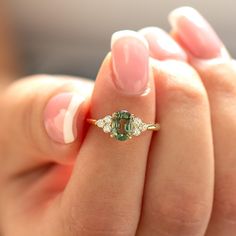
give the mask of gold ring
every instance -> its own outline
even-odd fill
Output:
[[[125,110],[120,110],[122,111],[115,112],[111,115],[108,115],[103,118],[97,120],[95,119],[87,119],[87,122],[98,127],[103,129],[104,133],[110,133],[110,136],[115,138],[120,141],[124,141],[128,139],[130,139],[134,136],[139,136],[142,132],[147,131],[156,131],[160,130],[160,124],[156,123],[145,123],[139,118]]]

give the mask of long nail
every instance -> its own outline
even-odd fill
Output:
[[[161,60],[174,59],[186,61],[187,60],[187,56],[185,52],[173,38],[163,30],[159,28],[155,27],[148,27],[140,30],[139,33],[140,33],[145,37],[148,42],[149,46],[149,50],[150,56],[151,56],[156,59]]]
[[[117,88],[123,92],[129,95],[133,95],[143,93],[146,89],[148,85],[149,73],[149,64],[148,66],[149,56],[148,45],[144,37],[138,33],[133,31],[120,31],[113,34],[111,42],[112,60],[112,64],[114,75],[115,75],[114,82]]]
[[[44,113],[44,124],[46,131],[48,135],[53,141],[64,144],[72,143],[76,139],[77,135],[76,119],[78,110],[80,106],[84,100],[84,98],[74,93],[68,93],[62,93],[55,96],[51,98],[45,108]]]
[[[176,9],[169,14],[169,20],[173,28],[174,33],[176,33],[178,37],[189,52],[195,57],[201,59],[213,59],[219,57],[228,57],[226,50],[223,44],[213,29],[207,21],[194,9],[190,7],[182,7]]]

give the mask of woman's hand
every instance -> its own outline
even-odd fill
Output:
[[[164,62],[159,65],[149,64],[149,53],[146,41],[138,33],[127,31],[114,34],[112,41],[112,51],[106,58],[102,65],[96,81],[93,94],[90,102],[81,103],[81,95],[90,95],[91,89],[84,82],[44,76],[18,81],[1,94],[1,160],[2,164],[1,177],[1,228],[4,236],[37,235],[150,235],[157,232],[165,232],[159,227],[155,229],[156,221],[171,222],[173,233],[183,221],[189,231],[204,232],[210,213],[213,190],[213,151],[209,108],[206,92],[197,73],[185,63],[176,61]],[[147,122],[153,122],[158,118],[162,127],[160,132],[154,135],[150,132],[146,132],[139,137],[126,142],[119,142],[105,134],[95,126],[90,126],[83,141],[83,130],[85,117],[88,107],[92,118],[99,118],[121,109],[126,109],[140,117]],[[66,116],[68,112],[74,116],[73,122],[66,122]],[[74,115],[72,107],[76,107],[78,112]],[[77,134],[77,140],[73,142]],[[78,122],[77,127],[74,122]]]
[[[222,109],[216,106],[230,102],[231,108],[234,103],[234,67],[228,58],[215,71],[213,64],[197,67],[191,59],[192,64],[201,74],[205,87],[196,71],[184,61],[190,54],[188,48],[184,51],[172,41],[181,53],[175,51],[174,55],[170,53],[165,56],[161,55],[163,47],[157,53],[152,51],[152,45],[148,39],[150,51],[155,58],[164,60],[149,59],[147,43],[138,33],[127,31],[114,34],[112,41],[112,51],[105,59],[99,71],[92,96],[93,85],[82,80],[44,76],[39,76],[19,81],[7,88],[0,96],[0,158],[1,162],[0,181],[0,229],[3,236],[43,235],[47,236],[78,235],[84,236],[91,235],[111,236],[156,235],[186,235],[203,236],[208,226],[212,208],[214,180],[214,161],[212,135],[213,127],[215,157],[216,161],[224,156],[224,163],[219,163],[216,168],[225,167],[217,172],[233,175],[233,164],[225,166],[225,163],[233,163],[232,136],[235,134],[232,115],[233,110],[224,105],[224,118],[222,118]],[[124,142],[119,142],[105,134],[95,126],[86,127],[85,120],[89,109],[89,117],[99,118],[125,108],[148,122],[159,121],[162,129],[153,135],[149,132],[143,133],[140,137]],[[209,235],[233,235],[234,230],[229,232],[229,226],[224,228],[222,223],[229,222],[218,218],[229,209],[228,201],[233,199],[231,194],[229,199],[222,192],[223,177],[216,177],[220,184],[216,193],[224,204],[216,204],[217,208],[222,210],[222,214],[213,214],[209,229]],[[211,107],[212,120],[207,95],[209,87],[213,93],[212,98],[216,96],[215,109]],[[214,141],[226,136],[229,142],[223,143]],[[220,230],[215,227],[215,218],[219,221]],[[233,190],[228,183],[224,192]],[[206,80],[212,81],[208,88],[205,84]],[[183,43],[176,30],[174,35]],[[216,132],[215,128],[227,133]],[[72,115],[68,122],[67,114]],[[166,60],[172,58],[183,60]],[[216,79],[218,86],[213,83]],[[208,94],[211,105],[211,98]]]

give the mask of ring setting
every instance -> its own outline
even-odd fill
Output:
[[[159,124],[151,124],[145,123],[138,117],[131,113],[126,110],[122,110],[120,111],[115,112],[111,115],[108,115],[103,118],[97,120],[93,119],[87,119],[87,121],[91,124],[95,125],[100,128],[103,129],[104,133],[109,133],[111,137],[113,137],[117,140],[121,141],[125,141],[130,139],[135,136],[139,136],[142,132],[149,130],[153,131],[157,131],[161,128]]]

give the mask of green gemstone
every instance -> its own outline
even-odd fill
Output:
[[[114,113],[112,118],[112,122],[111,124],[112,128],[111,132],[114,137],[118,140],[120,141],[124,141],[128,139],[132,136],[132,120],[131,115],[128,111],[122,110],[121,111]]]

